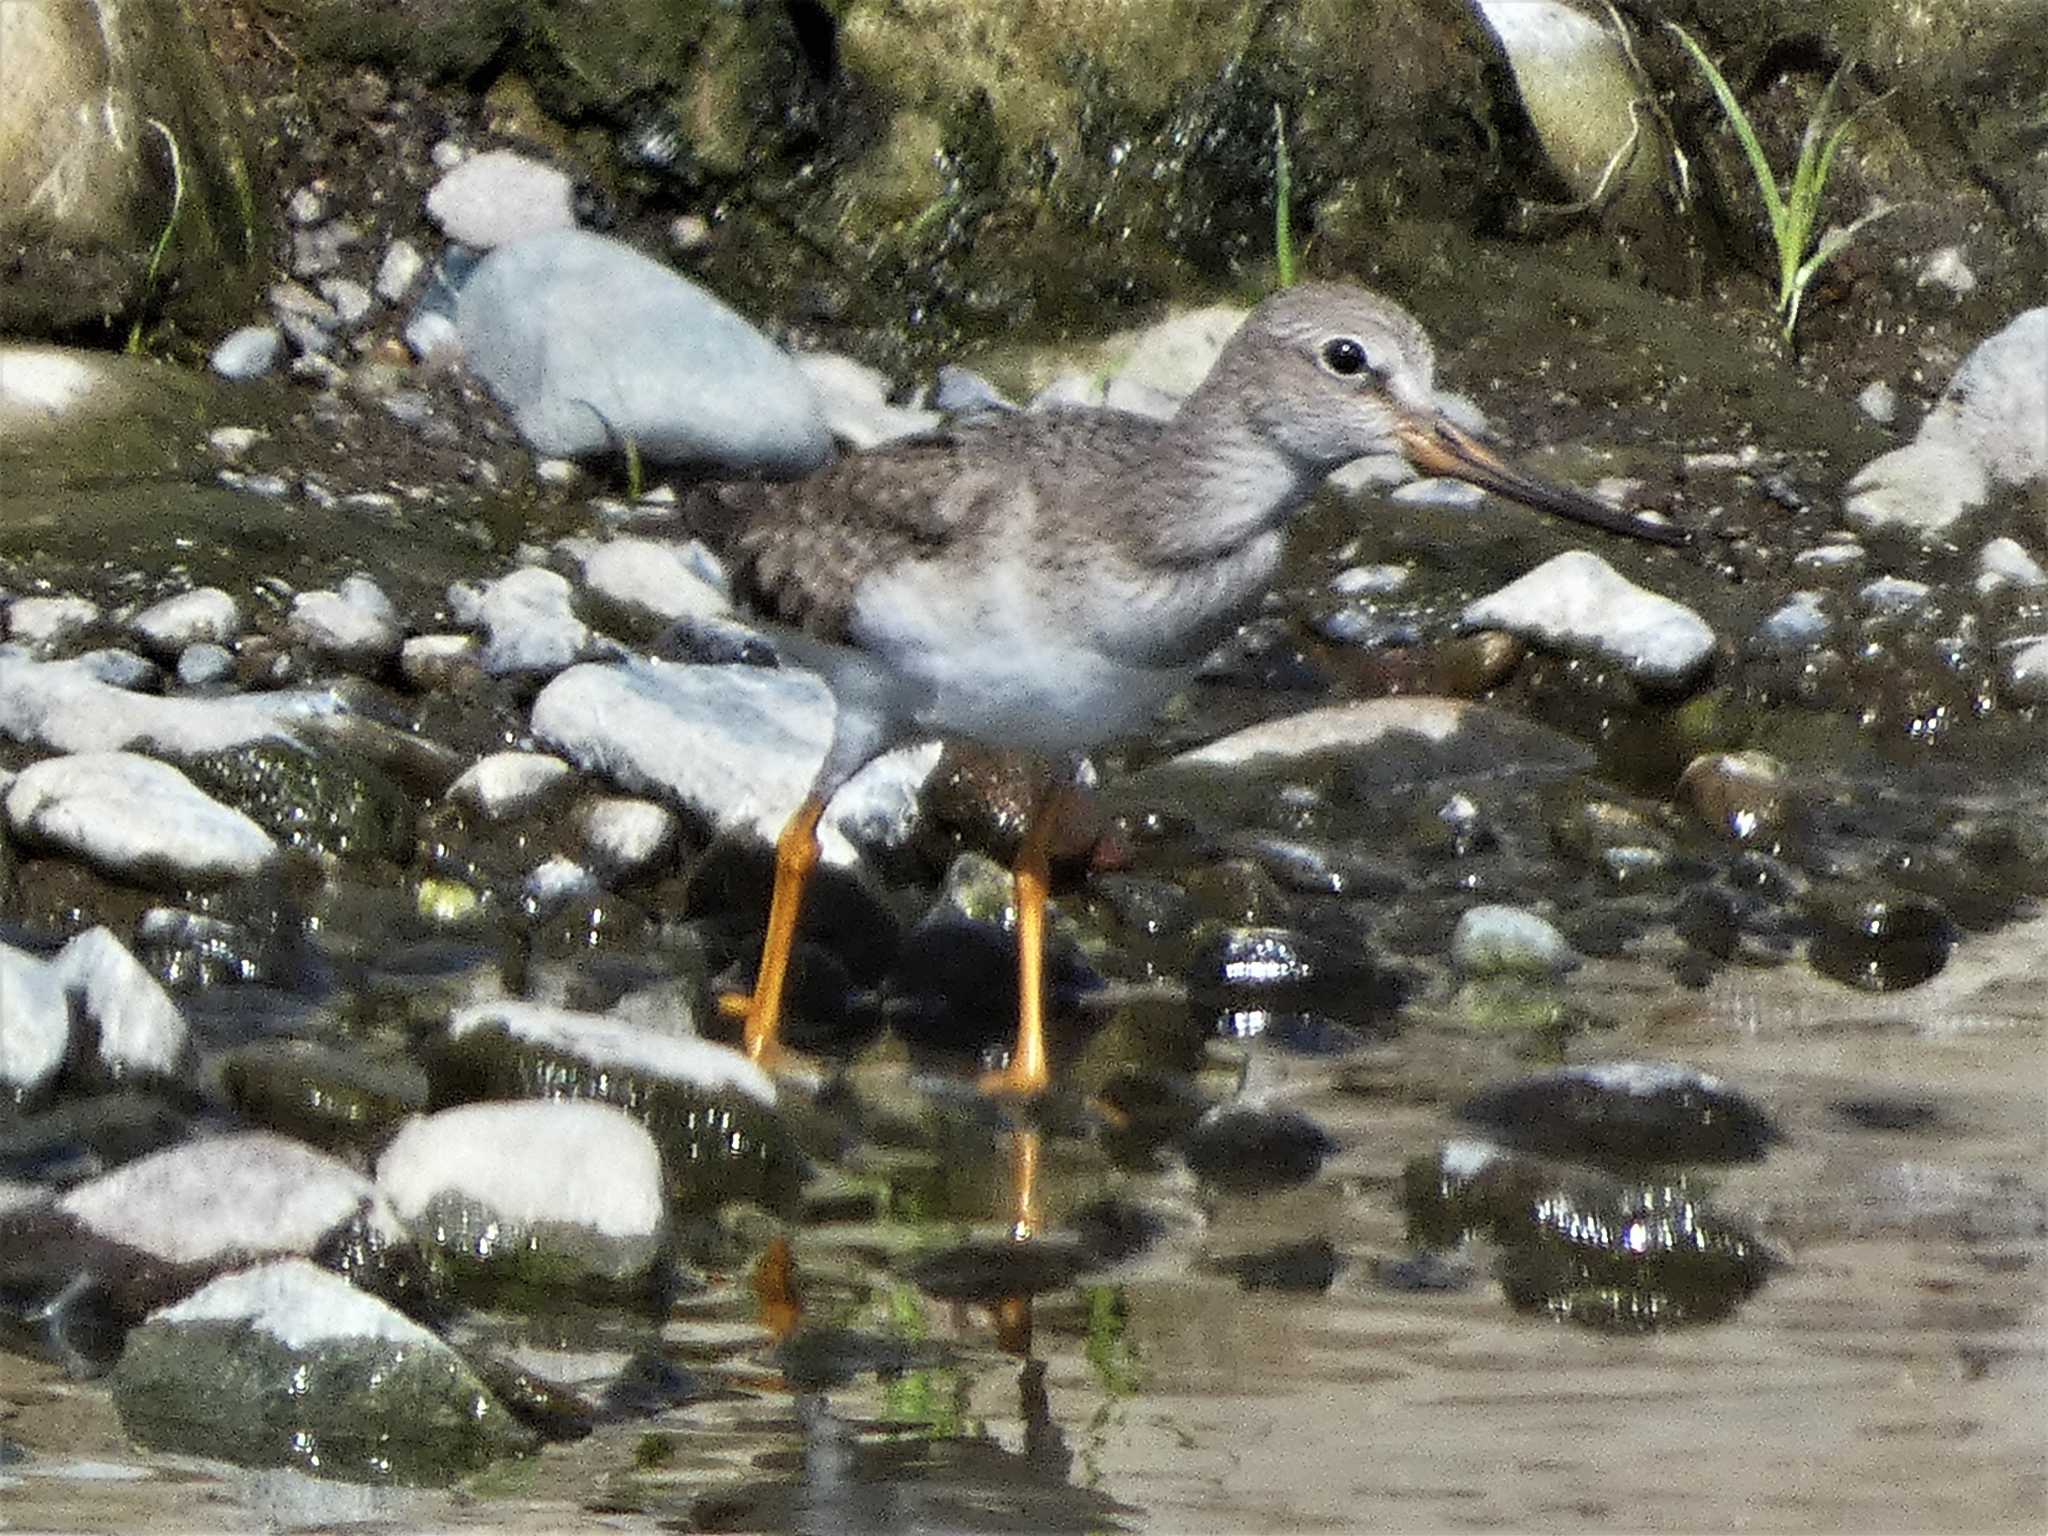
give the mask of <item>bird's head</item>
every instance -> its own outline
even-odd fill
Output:
[[[1354,458],[1398,453],[1421,474],[1456,478],[1548,513],[1617,533],[1669,544],[1686,544],[1690,535],[1674,525],[1650,521],[1581,493],[1535,479],[1510,465],[1442,413],[1436,401],[1433,348],[1418,321],[1397,305],[1365,290],[1344,284],[1318,283],[1291,287],[1259,304],[1233,338],[1203,389],[1229,392],[1246,403],[1252,427],[1267,443],[1316,479]]]

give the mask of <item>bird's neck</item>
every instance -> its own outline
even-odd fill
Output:
[[[1237,394],[1205,387],[1191,396],[1161,434],[1154,452],[1132,470],[1144,483],[1133,487],[1133,504],[1149,508],[1150,515],[1133,519],[1130,529],[1139,557],[1155,564],[1190,566],[1227,556],[1282,525],[1308,501],[1323,478],[1276,448],[1254,425]]]

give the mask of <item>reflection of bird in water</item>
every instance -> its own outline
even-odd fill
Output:
[[[1167,422],[1105,410],[991,415],[850,457],[802,482],[714,488],[739,519],[731,544],[736,583],[783,633],[790,657],[824,676],[837,703],[835,736],[808,795],[778,839],[775,887],[752,996],[734,1001],[749,1054],[769,1067],[783,1063],[782,1004],[804,888],[818,856],[817,828],[829,797],[864,764],[902,739],[946,734],[1063,757],[1147,725],[1211,650],[1254,610],[1277,571],[1288,525],[1332,470],[1359,456],[1400,454],[1422,473],[1453,476],[1569,519],[1636,537],[1683,544],[1686,533],[1521,475],[1441,414],[1435,400],[1432,347],[1418,324],[1395,304],[1353,287],[1318,283],[1285,290],[1254,310],[1181,410]],[[1020,1013],[1014,1050],[990,1091],[1029,1097],[1049,1084],[1043,1036],[1043,944],[1051,817],[1041,807],[1015,861]]]
[[[757,1266],[755,1285],[764,1323],[780,1338],[777,1354],[793,1387],[798,1460],[787,1475],[705,1495],[691,1513],[703,1529],[765,1529],[838,1536],[846,1532],[885,1536],[917,1531],[1090,1533],[1133,1529],[1138,1510],[1072,1482],[1075,1457],[1050,1407],[1044,1360],[1023,1358],[1017,1380],[1021,1450],[1009,1450],[987,1431],[937,1434],[929,1424],[847,1418],[834,1407],[828,1388],[871,1370],[890,1376],[906,1370],[948,1370],[963,1375],[947,1417],[962,1409],[972,1362],[933,1346],[827,1329],[806,1336],[789,1245],[778,1239]]]

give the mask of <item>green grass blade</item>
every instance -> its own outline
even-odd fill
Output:
[[[1276,101],[1273,108],[1275,141],[1274,165],[1274,242],[1278,285],[1284,289],[1296,283],[1295,252],[1291,228],[1291,166],[1288,152],[1283,109]]]
[[[1720,71],[1695,40],[1676,22],[1668,22],[1707,80],[1744,149],[1775,233],[1784,224],[1785,210],[1775,177],[1748,116]]]

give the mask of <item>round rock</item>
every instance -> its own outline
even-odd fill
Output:
[[[566,229],[503,246],[482,262],[461,293],[458,322],[469,365],[508,409],[531,448],[544,455],[579,458],[619,452],[630,442],[648,462],[703,464],[736,473],[798,476],[820,467],[832,454],[832,441],[813,387],[789,357],[707,290],[616,240]]]
[[[10,826],[21,839],[57,848],[119,878],[178,889],[246,877],[264,868],[278,852],[274,841],[254,820],[206,795],[175,767],[135,753],[84,753],[44,760],[22,771],[6,792],[5,807]]]

